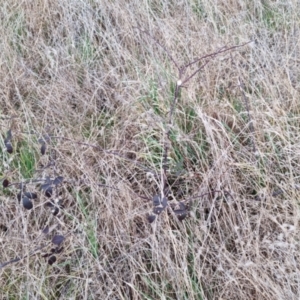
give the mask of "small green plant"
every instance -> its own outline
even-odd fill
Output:
[[[153,196],[152,203],[153,201],[153,208],[152,212],[148,217],[149,222],[152,223],[156,218],[160,214],[168,207],[168,199],[171,193],[172,187],[169,181],[169,177],[170,151],[173,150],[177,161],[181,161],[182,159],[180,152],[176,147],[176,134],[173,128],[174,118],[176,112],[176,108],[181,96],[181,91],[190,80],[197,74],[203,70],[205,66],[209,64],[214,58],[223,53],[230,52],[248,44],[250,42],[237,46],[225,47],[220,50],[193,60],[185,64],[181,65],[177,62],[165,46],[163,45],[147,31],[137,28],[138,31],[147,36],[157,44],[165,52],[169,59],[177,70],[178,74],[176,83],[171,85],[172,98],[171,99],[167,118],[164,122],[165,126],[163,134],[164,136],[164,142],[162,147],[162,151],[158,151],[155,157],[156,162],[161,152],[161,169],[160,173],[162,174],[160,186],[162,187],[159,194]],[[188,215],[187,210],[187,205],[183,202],[179,202],[176,209],[173,208],[173,213],[178,216],[178,220],[182,220]],[[155,84],[150,94],[155,103],[158,96],[156,86]],[[200,67],[196,67],[196,70],[191,69],[195,66],[198,66],[200,63]]]
[[[24,144],[19,147],[17,160],[15,160],[16,167],[18,167],[23,178],[32,178],[34,174],[36,161],[35,160],[35,155],[33,151],[26,145]]]
[[[124,159],[152,173],[158,183],[160,180],[160,187],[151,199],[145,199],[152,201],[152,212],[147,216],[150,223],[154,222],[159,215],[168,208],[168,213],[176,217],[179,221],[183,221],[189,214],[190,201],[180,201],[169,206],[169,198],[174,190],[176,190],[184,162],[184,156],[183,152],[187,152],[190,157],[196,156],[195,149],[178,141],[179,134],[173,125],[182,88],[212,60],[223,53],[230,52],[248,44],[246,43],[240,46],[226,47],[180,66],[171,55],[166,48],[162,45],[146,31],[139,30],[143,34],[147,35],[157,43],[165,52],[178,71],[177,82],[172,84],[170,89],[172,96],[169,103],[168,112],[166,120],[164,110],[159,102],[158,88],[156,83],[152,82],[150,92],[147,99],[153,105],[155,114],[163,120],[163,145],[156,136],[156,131],[152,136],[144,135],[151,154],[150,158],[156,167],[160,169],[160,178],[156,170],[150,170],[138,162],[123,155],[116,151],[109,151],[87,143],[74,141],[70,139],[47,134],[37,141],[40,143],[40,156],[48,155],[50,163],[43,170],[55,164],[56,155],[50,146],[55,141],[60,139],[93,148],[98,151]],[[25,180],[10,183],[8,178],[3,178],[3,186],[6,190],[13,186],[19,190],[16,196],[19,203],[28,211],[33,209],[41,194],[48,199],[45,204],[51,211],[54,216],[58,216],[60,211],[64,210],[64,204],[61,198],[63,191],[62,187],[72,179],[66,179],[54,171],[41,178],[34,178],[36,160],[34,152],[24,143],[19,143],[19,148],[15,152],[19,154],[14,159],[13,167],[19,169],[20,174]],[[92,255],[96,258],[98,257],[98,244],[94,225],[88,212],[86,200],[77,192],[76,197],[81,212],[85,219],[86,225],[85,230]],[[58,234],[52,238],[52,243],[56,246],[42,256],[48,259],[48,265],[56,263],[56,255],[62,252],[64,248],[60,246],[66,237]],[[193,120],[195,113],[193,109],[187,109],[186,113],[187,119],[181,126],[186,135],[193,131]],[[9,130],[4,140],[7,153],[14,154],[12,130]],[[1,265],[3,267],[22,258],[17,258]],[[170,157],[172,151],[174,166],[170,166]],[[49,232],[47,225],[42,232],[47,236]],[[212,190],[208,193],[225,193],[222,191]],[[102,184],[96,184],[111,189],[118,189]],[[189,71],[192,67],[200,65],[196,70]],[[171,169],[176,170],[174,177]],[[72,190],[72,185],[68,184]],[[201,194],[196,198],[201,198]],[[145,197],[137,195],[144,199]]]
[[[63,207],[60,201],[55,201],[59,193],[59,187],[64,183],[64,176],[58,176],[51,178],[49,175],[44,178],[33,178],[35,171],[35,158],[33,152],[23,144],[21,144],[20,149],[17,149],[16,154],[18,154],[13,161],[12,167],[19,169],[20,174],[25,180],[18,182],[10,182],[8,178],[4,178],[2,181],[3,188],[7,190],[11,187],[17,188],[18,192],[16,196],[17,201],[27,210],[32,210],[36,201],[41,197],[41,192],[48,200],[45,206],[50,208],[55,217]],[[51,265],[55,263],[56,259],[56,255],[62,252],[63,248],[61,245],[65,238],[63,235],[54,235],[52,238],[52,243],[56,246],[48,253],[41,255],[45,258],[48,258],[48,264]],[[7,152],[10,154],[14,154],[13,141],[13,136],[11,128],[7,133],[4,143]],[[28,255],[23,255],[23,256],[16,258],[4,263],[0,264],[0,269],[12,263],[17,262],[27,257]],[[41,140],[41,147],[40,151],[42,156],[46,154],[46,139],[49,143],[49,138]],[[39,246],[29,254],[29,256],[35,255],[39,251],[46,247],[44,246]],[[49,226],[46,226],[42,231],[45,236],[49,236]],[[20,163],[16,163],[18,157]],[[2,228],[4,231],[8,229]],[[2,227],[6,226],[2,224]]]

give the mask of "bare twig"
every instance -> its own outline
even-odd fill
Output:
[[[251,41],[244,43],[244,44],[232,46],[227,48],[225,46],[218,50],[212,53],[208,54],[196,59],[189,63],[185,65],[185,68],[187,68],[192,65],[200,61],[201,60],[208,58],[213,58],[218,55],[225,52],[231,51],[235,49],[243,47],[248,44],[252,42],[253,41]]]
[[[99,146],[83,142],[76,141],[69,138],[58,136],[51,135],[50,137],[67,141],[69,141],[75,144],[90,147],[96,150],[100,151],[109,155],[112,155],[117,156],[138,166],[145,171],[151,173],[156,176],[157,176],[157,173],[154,171],[146,167],[140,163],[136,161],[126,157],[115,151],[106,150],[102,148]]]
[[[168,56],[173,63],[179,71],[180,69],[180,68],[176,61],[175,60],[165,46],[163,45],[147,31],[145,30],[143,30],[137,27],[133,27],[141,32],[145,34],[149,37],[154,41],[155,41],[155,43],[161,47]]]
[[[185,84],[186,83],[192,78],[206,66],[210,61],[209,59],[207,62],[206,62],[199,68],[189,76],[185,79],[183,80],[182,84]]]
[[[4,267],[13,263],[18,262],[26,258],[27,257],[33,256],[33,255],[37,254],[37,252],[47,247],[48,245],[48,244],[46,245],[37,247],[37,248],[33,250],[30,254],[19,257],[17,257],[9,261],[5,262],[1,264],[0,265],[0,269],[4,268]]]
[[[162,184],[165,196],[169,195],[168,194],[167,183],[167,176],[168,162],[169,144],[171,141],[170,137],[172,124],[173,116],[179,96],[181,86],[181,82],[179,80],[176,84],[173,101],[172,101],[169,113],[169,119],[167,124],[166,133],[166,139],[164,143],[163,158],[163,167],[162,165],[163,171],[163,180]]]
[[[163,190],[162,193],[162,197],[167,196],[169,192],[167,179],[168,161],[168,157],[171,140],[170,137],[173,117],[176,107],[180,93],[180,90],[186,82],[187,82],[191,79],[198,73],[213,59],[217,56],[223,53],[235,50],[246,45],[252,41],[239,45],[228,47],[225,46],[218,50],[214,52],[200,57],[182,66],[179,65],[170,53],[167,48],[163,45],[147,31],[136,27],[139,31],[145,34],[149,37],[158,45],[164,50],[170,59],[176,67],[178,71],[178,80],[175,87],[174,97],[170,106],[168,122],[167,121],[166,127],[162,159],[162,168],[163,172],[162,177],[162,186]],[[183,75],[184,75],[188,68],[202,60],[207,60],[194,72],[183,79]]]
[[[195,200],[201,198],[205,197],[203,196],[208,196],[213,194],[214,193],[221,193],[225,195],[223,196],[230,196],[230,198],[234,199],[234,198],[228,191],[216,190],[211,190],[211,191],[201,194],[195,197],[189,198],[186,200],[190,201]]]

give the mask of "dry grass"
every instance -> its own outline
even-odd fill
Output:
[[[0,206],[1,226],[9,229],[0,233],[1,263],[28,253],[52,239],[40,233],[47,224],[56,226],[51,233],[65,235],[64,250],[52,266],[38,253],[0,269],[1,299],[300,299],[299,188],[300,161],[299,42],[300,9],[297,1],[196,0],[184,1],[63,1],[13,1],[1,5],[0,79],[1,131],[4,137],[8,129],[12,128],[14,153],[1,152],[1,177],[16,181],[44,176],[62,175],[68,183],[63,183],[62,196],[65,209],[55,217],[45,205],[46,199],[42,194],[29,212],[16,201],[16,188],[1,191]],[[169,204],[187,200],[190,204],[190,216],[181,222],[165,210],[152,225],[146,220],[152,204],[140,196],[151,198],[161,191],[162,154],[166,137],[165,127],[177,73],[167,54],[150,38],[133,27],[147,29],[182,64],[225,46],[241,44],[253,39],[252,44],[217,57],[187,84],[182,93],[173,119],[168,180],[172,186]],[[49,149],[56,152],[55,167],[37,171],[50,160],[48,155],[41,157],[37,140],[46,133],[70,139],[55,139]],[[119,156],[71,141],[78,141],[101,147]],[[88,181],[88,185],[75,184],[81,179]],[[118,189],[100,187],[101,183]]]

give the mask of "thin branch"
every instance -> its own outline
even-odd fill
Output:
[[[173,116],[179,96],[181,86],[181,82],[177,82],[176,84],[173,101],[172,102],[169,113],[169,119],[167,124],[166,133],[166,140],[164,144],[163,159],[163,173],[164,171],[163,178],[163,182],[162,184],[164,191],[166,197],[168,193],[167,190],[167,176],[168,162],[169,144],[171,141],[170,137],[172,124]]]
[[[162,162],[162,167],[163,171],[162,178],[163,196],[167,196],[168,192],[167,180],[168,158],[169,151],[171,139],[170,138],[172,123],[173,116],[175,111],[177,102],[179,97],[180,90],[184,84],[188,82],[192,78],[199,72],[209,63],[211,59],[222,53],[236,49],[244,46],[250,43],[250,42],[245,43],[241,45],[234,46],[224,49],[224,47],[214,53],[208,54],[197,59],[187,64],[180,67],[170,53],[159,41],[149,34],[149,32],[136,28],[146,34],[153,40],[166,52],[170,59],[174,64],[177,68],[179,73],[178,80],[176,84],[173,101],[172,101],[169,113],[169,118],[166,127],[166,137],[164,143]],[[183,81],[181,80],[183,75],[187,69],[189,67],[203,59],[208,59],[204,64],[189,76],[184,79]]]
[[[36,179],[34,180],[27,180],[23,182],[14,182],[9,184],[6,188],[16,185],[25,185],[37,183],[46,181],[46,179]],[[98,187],[106,188],[115,190],[119,192],[121,190],[115,187],[103,184],[95,183]],[[135,195],[140,198],[144,200],[151,200],[150,198],[137,194],[139,193],[134,192]],[[71,180],[65,180],[62,182],[73,184],[75,183],[76,185],[76,182],[75,182]],[[79,184],[89,185],[90,184],[81,180],[78,183]]]
[[[156,44],[157,44],[163,49],[170,59],[174,64],[179,71],[180,69],[180,68],[178,64],[177,64],[175,60],[165,46],[164,46],[155,38],[147,31],[145,30],[143,30],[137,27],[133,27],[139,30],[141,32],[145,34],[153,40],[154,40]]]
[[[226,195],[230,196],[230,198],[234,199],[234,198],[228,191],[216,190],[211,190],[211,191],[201,194],[196,197],[189,198],[186,200],[190,201],[195,200],[201,198],[205,196],[211,195],[213,193],[221,193],[225,195],[223,196],[228,196]]]
[[[21,182],[15,182],[9,183],[9,184],[6,188],[10,187],[11,186],[20,185],[20,186],[32,184],[42,182],[43,182],[47,179],[31,179]]]
[[[215,52],[208,54],[196,59],[195,60],[191,62],[186,65],[185,64],[185,68],[187,68],[192,65],[200,61],[201,60],[208,58],[213,58],[218,55],[225,52],[239,48],[240,48],[252,42],[253,41],[250,41],[243,44],[234,46],[227,48],[222,47],[221,49]]]
[[[152,171],[154,170],[149,169],[143,165],[138,162],[124,156],[118,153],[118,152],[107,150],[104,149],[99,146],[98,146],[91,144],[87,144],[89,143],[75,141],[69,138],[58,136],[56,136],[50,135],[51,138],[61,139],[64,140],[69,141],[78,145],[82,145],[85,146],[90,147],[97,150],[107,154],[117,156],[125,160],[137,165],[145,171],[151,173],[156,176],[157,176],[156,172]]]
[[[40,246],[36,248],[28,254],[20,257],[17,257],[9,261],[5,262],[1,264],[0,265],[0,269],[1,269],[8,265],[13,263],[18,262],[26,258],[26,257],[30,257],[39,253],[37,252],[49,246],[53,242],[50,242],[45,245],[41,246]],[[64,239],[65,238],[71,235],[71,232],[70,232],[65,235],[64,234]]]
[[[188,77],[184,80],[182,84],[185,84],[186,83],[199,72],[211,61],[209,60],[205,63],[198,69]]]
[[[32,252],[27,255],[21,256],[22,257],[17,257],[9,261],[5,262],[1,264],[0,265],[0,269],[4,268],[4,267],[13,263],[18,262],[26,258],[27,257],[33,256],[33,255],[37,254],[37,251],[39,251],[47,247],[49,244],[46,245],[38,247],[32,251]]]
[[[16,116],[12,116],[10,117],[0,117],[1,120],[10,120],[19,118],[21,117]]]

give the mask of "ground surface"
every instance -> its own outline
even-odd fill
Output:
[[[78,1],[21,1],[12,0],[0,5],[0,47],[1,177],[6,188],[0,191],[0,275],[1,299],[291,299],[300,299],[299,189],[300,185],[300,99],[299,42],[300,9],[298,1],[199,0],[179,1]],[[252,41],[247,45],[198,61],[186,73],[185,78],[207,63],[194,77],[185,82],[170,120],[170,113],[179,76],[177,68],[205,55]],[[167,192],[167,208],[150,224],[153,197]],[[37,193],[37,199],[18,197],[21,182],[25,183],[26,191]],[[50,198],[45,196],[46,177],[53,181],[53,192]],[[184,211],[183,220],[179,220],[176,208],[179,204]],[[164,168],[166,153],[169,168]]]

